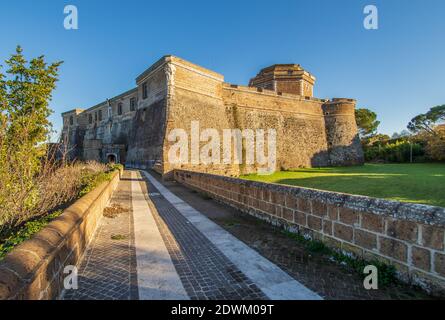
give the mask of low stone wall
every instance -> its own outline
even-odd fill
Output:
[[[120,172],[115,172],[110,182],[105,182],[67,208],[63,213],[30,239],[19,245],[0,262],[0,300],[12,299],[17,300],[31,300],[54,299],[59,297],[64,287],[64,278],[68,275],[64,273],[65,267],[71,265],[76,267],[101,218],[103,210],[107,204],[120,179]]]
[[[180,170],[175,170],[174,177],[176,181],[190,188],[207,194],[217,200],[291,231],[322,241],[330,247],[350,253],[368,260],[378,260],[396,267],[400,278],[405,281],[419,285],[433,294],[445,295],[445,208],[399,202],[373,198],[297,187],[251,181],[203,173]]]

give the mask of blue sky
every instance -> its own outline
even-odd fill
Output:
[[[22,46],[27,57],[45,54],[49,61],[64,60],[59,81],[51,106],[54,111],[51,119],[56,129],[61,127],[60,113],[76,107],[88,107],[133,87],[135,77],[164,54],[173,54],[223,74],[227,82],[244,84],[262,68],[275,63],[298,63],[316,76],[315,96],[322,98],[339,97],[350,97],[358,100],[358,107],[366,107],[376,111],[381,122],[380,132],[389,134],[404,129],[411,118],[435,105],[445,104],[445,18],[445,0],[386,0],[380,1],[336,0],[214,1],[152,1],[144,0],[108,1],[102,0],[72,1],[45,0],[35,1],[18,1],[0,0],[0,61],[4,61],[14,50],[17,43]],[[63,26],[63,7],[69,4],[76,5],[79,11],[79,29],[67,31]],[[379,10],[379,30],[366,30],[363,26],[363,7],[373,3]]]

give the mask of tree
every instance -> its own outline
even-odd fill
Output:
[[[368,109],[362,108],[355,110],[355,115],[358,128],[360,137],[363,138],[369,137],[375,135],[378,127],[380,123],[381,122],[377,120],[377,116],[376,113]]]
[[[370,146],[379,144],[383,144],[387,142],[387,141],[391,139],[388,135],[384,134],[376,134],[371,136],[363,138],[361,141],[363,146]]]
[[[391,139],[397,139],[409,137],[411,135],[410,132],[404,129],[400,133],[394,132],[392,136],[391,135]]]
[[[427,112],[423,114],[420,114],[413,118],[407,126],[410,131],[416,134],[417,138],[426,142],[426,151],[429,157],[434,160],[445,160],[445,126],[440,124],[445,121],[445,105],[442,105],[433,107]]]
[[[37,196],[35,190],[33,179],[40,169],[40,162],[46,151],[45,141],[50,129],[50,124],[48,117],[51,112],[49,104],[58,79],[58,69],[62,62],[47,64],[42,56],[33,59],[28,62],[23,55],[22,48],[18,46],[15,53],[5,62],[8,67],[5,75],[0,71],[0,197],[0,210],[5,204],[6,199],[13,199],[16,210],[22,210],[33,205]],[[24,199],[19,199],[21,194],[25,194]]]
[[[434,135],[428,134],[426,137],[426,151],[430,158],[434,160],[443,161],[445,160],[445,126],[443,125],[441,126],[436,126],[434,129],[435,133]]]
[[[417,115],[416,117],[412,118],[407,127],[410,131],[414,133],[418,133],[424,131],[432,135],[439,135],[435,129],[436,125],[440,123],[445,121],[445,105],[441,105],[433,107],[426,113]]]

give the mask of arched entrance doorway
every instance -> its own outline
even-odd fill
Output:
[[[108,163],[113,164],[115,164],[117,160],[117,158],[115,154],[109,154],[108,153],[107,158]]]

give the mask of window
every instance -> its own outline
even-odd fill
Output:
[[[136,102],[135,98],[131,98],[130,101],[130,111],[135,111],[135,108]]]
[[[98,118],[98,114],[99,113],[95,112],[95,116],[94,121],[97,122]]]
[[[89,124],[92,124],[92,114],[89,114],[88,117]]]
[[[98,114],[99,121],[102,121],[102,110],[100,110],[99,109]]]
[[[74,121],[73,116],[70,116],[69,121],[70,125],[73,125],[74,123]]]
[[[145,99],[148,97],[148,93],[147,82],[144,82],[142,85],[142,98]]]
[[[122,115],[122,103],[119,103],[118,106],[118,115]]]

